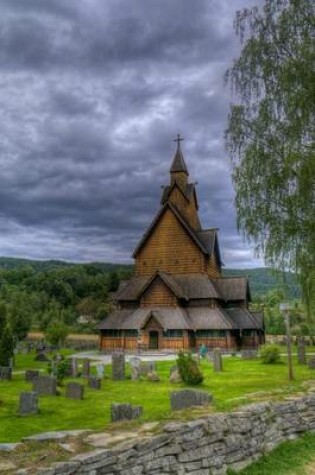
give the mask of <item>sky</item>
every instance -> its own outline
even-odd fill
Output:
[[[204,227],[218,227],[222,258],[227,267],[258,267],[264,262],[254,256],[253,246],[244,243],[237,230],[230,162],[223,142],[231,94],[224,84],[223,74],[240,52],[240,46],[232,26],[236,10],[254,5],[254,0],[0,0],[0,256],[77,261],[131,262],[131,253],[159,207],[162,186],[169,183],[169,170],[176,146],[173,139],[179,131],[184,138],[182,149],[190,174],[191,181],[197,181],[201,220]]]

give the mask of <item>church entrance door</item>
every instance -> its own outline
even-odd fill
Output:
[[[149,336],[149,349],[158,349],[158,341],[159,335],[158,331],[150,331]]]

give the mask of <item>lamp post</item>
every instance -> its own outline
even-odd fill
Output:
[[[288,366],[288,376],[290,381],[294,380],[293,370],[292,357],[291,344],[290,323],[290,314],[291,308],[290,304],[286,303],[281,303],[279,308],[282,313],[283,313],[286,331],[287,348]]]

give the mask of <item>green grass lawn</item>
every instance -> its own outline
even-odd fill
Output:
[[[0,442],[9,442],[18,441],[22,437],[43,431],[73,429],[86,429],[102,430],[108,425],[110,416],[110,405],[114,402],[128,402],[139,405],[143,405],[144,413],[141,421],[166,420],[183,416],[171,413],[169,403],[169,391],[183,387],[183,384],[170,384],[168,379],[170,368],[175,362],[157,362],[157,370],[162,382],[133,381],[129,379],[119,382],[113,382],[110,378],[110,366],[106,365],[106,372],[101,391],[95,391],[85,387],[85,399],[81,401],[69,400],[64,397],[64,388],[60,388],[60,395],[56,397],[48,396],[40,396],[40,414],[22,417],[17,414],[19,394],[22,391],[31,391],[32,385],[24,381],[24,374],[19,374],[21,370],[38,368],[43,370],[47,369],[47,363],[39,363],[34,361],[34,354],[17,356],[14,376],[12,382],[0,381]],[[213,373],[212,364],[206,361],[201,362],[202,369],[204,374],[204,383],[199,388],[213,393],[214,399],[214,410],[229,410],[241,404],[274,397],[281,397],[291,393],[295,393],[303,389],[302,383],[306,380],[314,379],[315,373],[306,366],[294,365],[296,379],[293,383],[289,383],[287,377],[287,368],[284,362],[274,365],[264,365],[259,360],[245,361],[237,357],[224,358],[224,371],[220,373]],[[75,379],[82,382],[86,387],[86,381],[81,379]],[[191,410],[187,416],[191,417]],[[66,378],[65,383],[71,380]]]
[[[315,473],[315,433],[308,433],[303,435],[295,441],[287,442],[283,443],[269,454],[260,458],[259,460],[245,469],[238,473],[238,475],[310,475]],[[227,473],[231,475],[237,474],[231,470]]]

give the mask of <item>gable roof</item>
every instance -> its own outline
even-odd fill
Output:
[[[183,293],[181,286],[179,286],[175,278],[169,274],[165,273],[161,271],[157,271],[145,284],[141,289],[138,294],[137,297],[139,299],[143,293],[147,291],[156,279],[160,278],[164,283],[172,292],[177,298],[182,299],[188,300],[187,296]]]
[[[151,234],[160,219],[166,210],[169,209],[174,215],[191,238],[204,254],[208,255],[208,251],[198,237],[196,232],[191,228],[185,219],[173,204],[166,202],[160,209],[155,216],[153,220],[147,229],[139,243],[133,253],[133,257],[135,258],[140,249],[141,249]]]
[[[132,301],[137,300],[137,296],[138,294],[146,283],[148,279],[148,277],[142,277],[134,276],[128,281],[127,281],[123,287],[119,287],[118,291],[116,292],[114,296],[114,300],[119,301]]]
[[[214,281],[210,279],[206,274],[198,273],[192,273],[171,275],[165,272],[157,271],[152,277],[146,276],[142,277],[134,276],[119,290],[115,293],[114,300],[119,301],[137,301],[141,296],[145,290],[149,288],[152,282],[159,276],[171,290],[177,298],[186,300],[197,299],[210,299],[212,298],[224,300]]]
[[[215,285],[218,289],[224,300],[228,301],[230,300],[235,301],[239,300],[244,301],[248,300],[249,302],[251,299],[249,285],[247,277],[239,276],[241,277],[228,277],[218,278],[213,281]]]
[[[209,255],[211,255],[215,254],[217,258],[218,262],[220,266],[224,265],[221,259],[220,251],[219,247],[218,238],[218,228],[213,228],[209,229],[206,229],[198,231],[196,231],[196,235],[197,235],[199,240],[203,243],[204,246],[207,250]]]
[[[172,185],[168,185],[163,188],[163,191],[161,199],[161,205],[165,204],[174,188],[177,187],[179,190],[188,201],[190,201],[192,197],[194,197],[196,205],[198,211],[199,207],[195,186],[196,185],[192,183],[188,183],[184,186],[178,184],[176,180],[175,180]]]
[[[263,321],[259,322],[248,309],[239,307],[235,308],[229,308],[225,309],[225,311],[230,317],[238,326],[239,329],[263,329]]]

